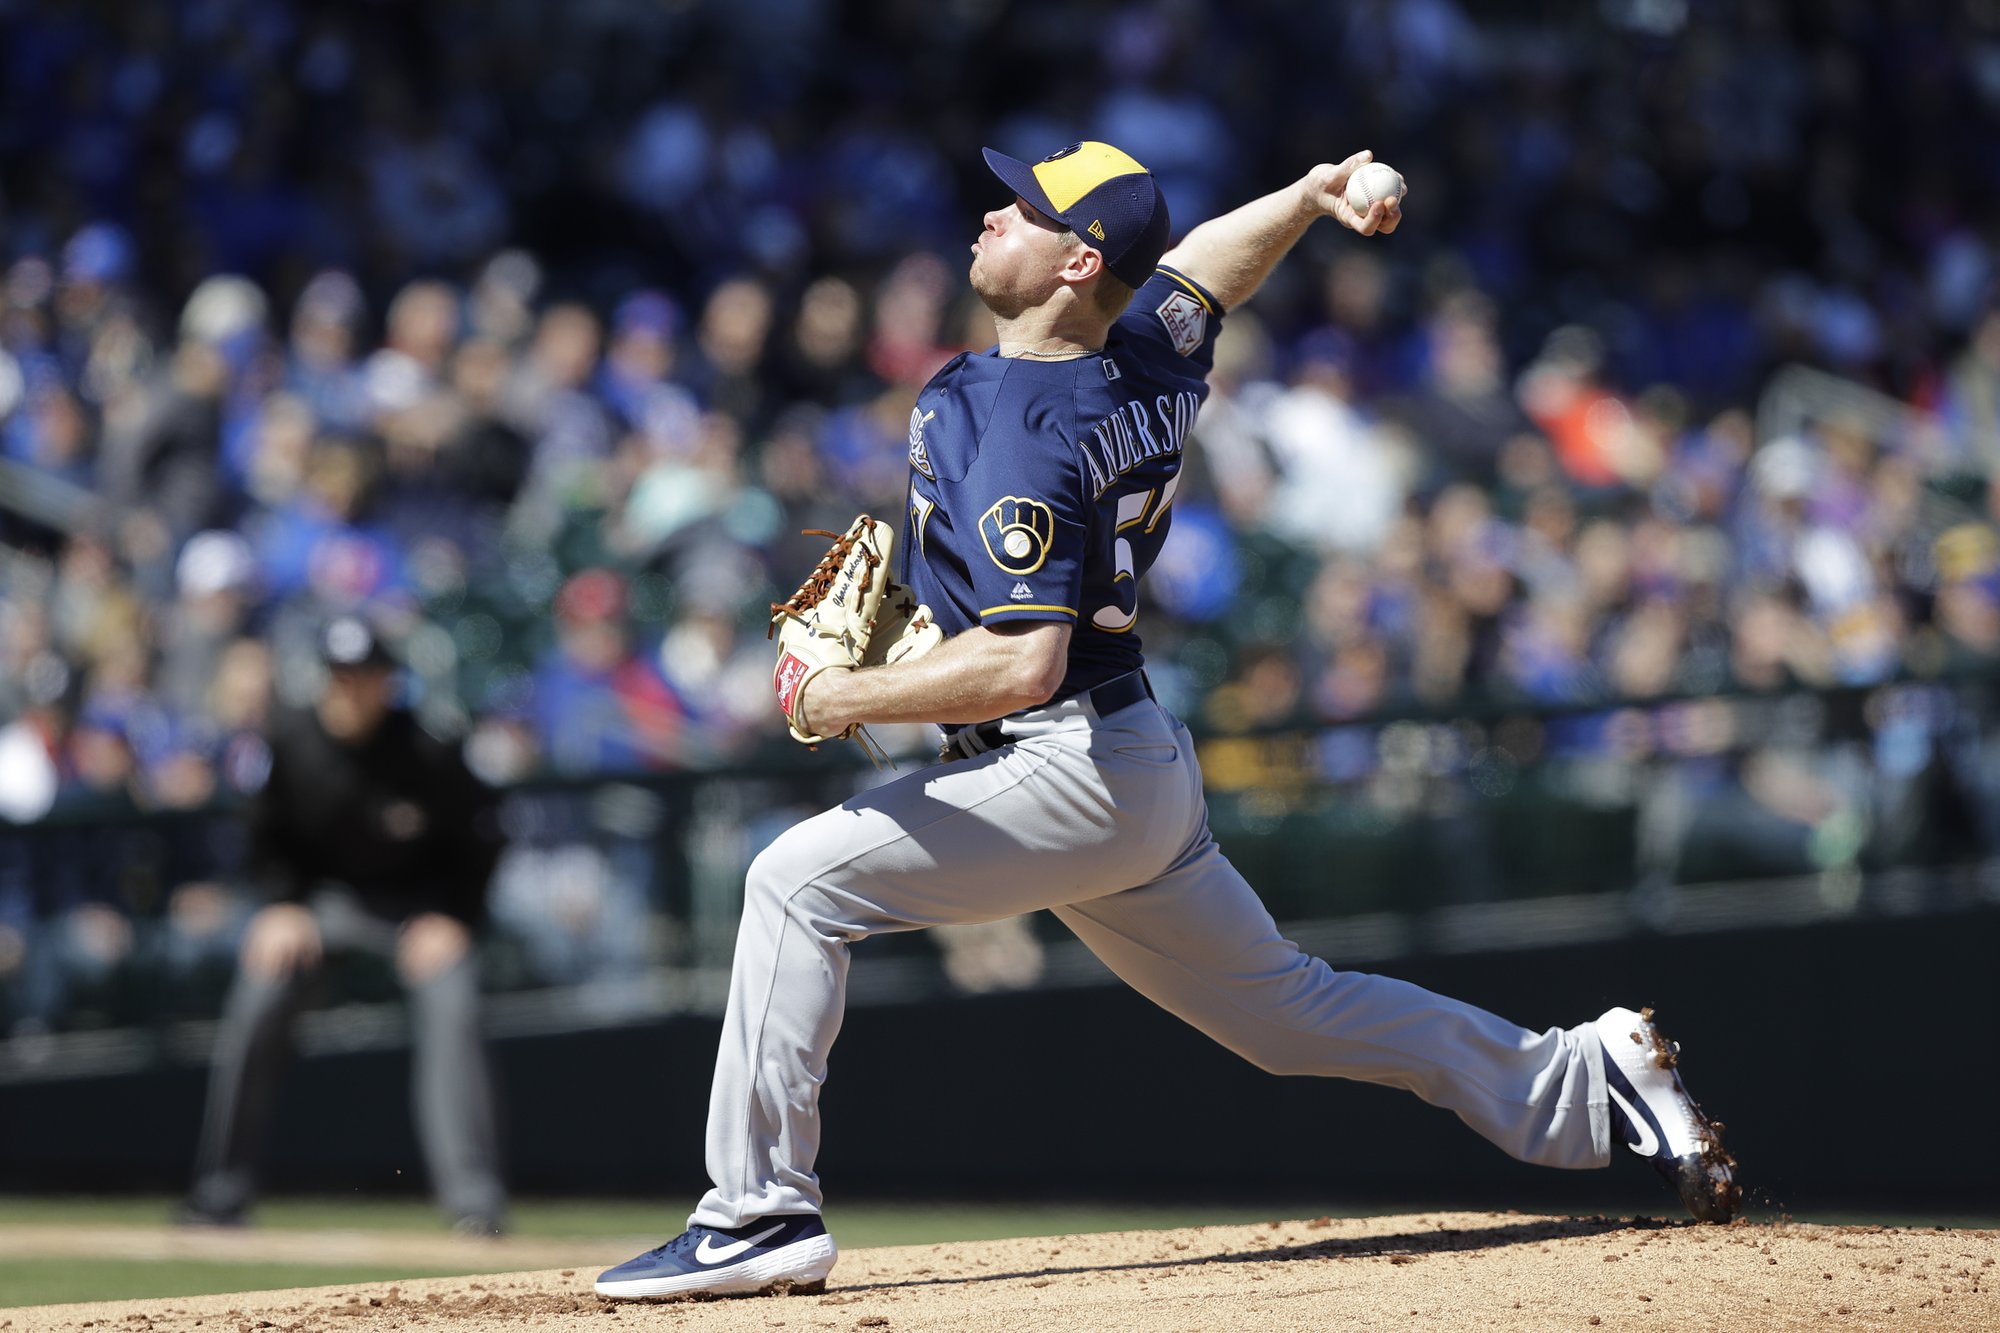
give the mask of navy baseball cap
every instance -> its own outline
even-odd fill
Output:
[[[1146,284],[1167,248],[1170,225],[1169,210],[1153,174],[1126,153],[1103,142],[1086,141],[1068,146],[1032,165],[987,148],[982,151],[989,168],[1012,190],[1039,211],[1065,224],[1103,255],[1108,271],[1132,288]]]

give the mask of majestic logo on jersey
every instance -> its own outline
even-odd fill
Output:
[[[1029,600],[1034,597],[1033,590],[1024,582],[1016,582],[1009,595],[1011,600],[1022,601]]]
[[[1200,347],[1205,338],[1207,311],[1200,300],[1190,292],[1174,290],[1157,309],[1156,313],[1166,330],[1177,352],[1184,356],[1190,356]]]
[[[1055,528],[1054,514],[1047,504],[1029,498],[1006,495],[982,514],[979,524],[980,535],[990,557],[997,566],[1010,575],[1023,576],[1039,570],[1047,559]]]
[[[934,410],[920,414],[914,406],[911,410],[908,432],[909,460],[914,468],[928,479],[936,480],[928,459],[923,430],[924,425],[937,414]]]

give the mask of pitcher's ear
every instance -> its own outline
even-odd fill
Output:
[[[1107,271],[1102,253],[1091,246],[1080,246],[1066,261],[1062,272],[1063,280],[1074,283],[1085,282]]]

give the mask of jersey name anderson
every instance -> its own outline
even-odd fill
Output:
[[[1080,453],[1090,479],[1092,499],[1098,499],[1120,478],[1151,459],[1181,452],[1195,422],[1201,403],[1200,395],[1190,390],[1155,396],[1150,407],[1140,400],[1128,401],[1094,428],[1089,439],[1081,442]]]

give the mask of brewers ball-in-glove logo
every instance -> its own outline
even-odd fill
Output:
[[[1047,559],[1055,528],[1054,514],[1047,504],[1030,498],[1007,496],[994,503],[980,518],[979,531],[989,555],[997,566],[1010,575],[1022,576],[1039,570]]]

